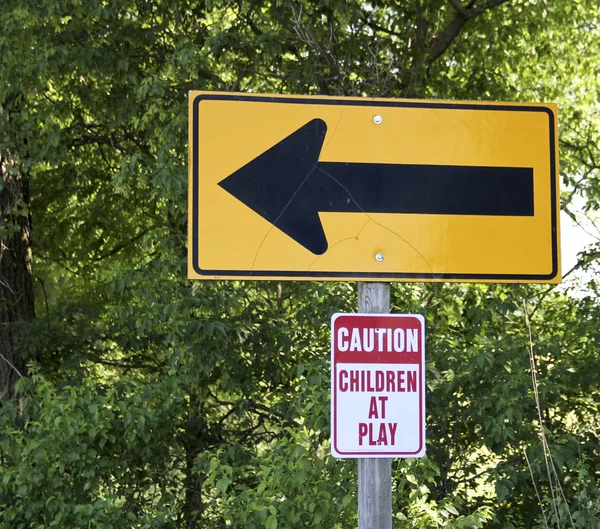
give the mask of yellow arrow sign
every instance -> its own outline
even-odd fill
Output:
[[[560,282],[558,198],[557,112],[556,105],[279,96],[206,92],[190,92],[189,277],[199,279],[281,279],[415,281]]]

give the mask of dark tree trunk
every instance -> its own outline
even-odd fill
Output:
[[[16,339],[21,324],[31,321],[35,317],[32,273],[31,268],[31,222],[29,212],[29,176],[21,170],[20,164],[12,160],[9,154],[0,152],[0,173],[2,178],[0,182],[0,402],[13,396],[14,386],[19,377],[25,374],[25,360],[17,348]]]
[[[188,414],[187,426],[182,438],[182,442],[185,452],[186,467],[184,480],[185,494],[185,502],[183,508],[183,516],[185,523],[185,529],[196,529],[202,525],[203,504],[201,495],[202,479],[199,473],[195,471],[196,458],[202,450],[204,428],[203,413],[199,404],[199,399],[197,394],[191,393]]]

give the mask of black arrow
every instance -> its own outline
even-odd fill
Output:
[[[327,162],[318,161],[327,129],[326,123],[320,119],[314,119],[220,182],[221,187],[314,254],[323,254],[329,246],[319,217],[319,212],[351,212],[460,215],[534,216],[533,189],[533,168],[527,168]]]

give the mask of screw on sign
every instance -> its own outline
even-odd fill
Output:
[[[340,314],[335,314],[331,321],[332,387],[332,456],[340,458],[408,457],[422,457],[425,453],[425,386],[424,361],[425,349],[424,318],[420,315]]]

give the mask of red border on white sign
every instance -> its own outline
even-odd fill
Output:
[[[416,458],[425,456],[425,323],[422,314],[347,314],[337,313],[331,318],[331,454],[337,458]]]

